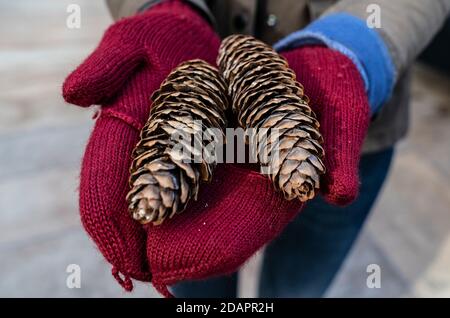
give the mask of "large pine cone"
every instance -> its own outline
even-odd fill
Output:
[[[308,98],[304,95],[302,85],[297,82],[295,74],[289,67],[287,61],[266,44],[250,36],[242,35],[233,35],[225,38],[221,45],[218,58],[219,68],[228,86],[228,93],[231,98],[233,111],[237,114],[239,124],[244,128],[254,128],[250,140],[261,166],[266,168],[276,188],[282,190],[287,200],[291,200],[297,197],[302,202],[314,197],[316,189],[320,188],[320,175],[326,171],[322,161],[324,151],[321,145],[323,140],[319,132],[319,124],[314,114],[308,104]]]
[[[127,196],[132,217],[144,224],[151,222],[156,225],[161,224],[165,219],[183,211],[191,198],[196,199],[199,187],[200,181],[210,182],[216,162],[214,154],[204,152],[205,146],[223,137],[226,120],[225,114],[228,104],[225,85],[217,70],[202,60],[192,60],[181,64],[169,74],[159,89],[152,96],[153,104],[148,121],[141,132],[140,140],[134,150],[130,181],[131,189]]]

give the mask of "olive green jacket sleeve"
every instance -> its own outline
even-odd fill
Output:
[[[126,17],[145,10],[165,0],[106,0],[107,5],[113,19],[116,20]],[[187,0],[191,5],[204,15],[207,20],[212,24],[214,20],[211,13],[208,8],[206,2],[202,0]]]
[[[380,26],[377,30],[383,38],[389,50],[396,69],[397,78],[405,70],[429,43],[436,34],[443,24],[450,11],[450,0],[341,0],[327,9],[324,13],[324,15],[340,12],[344,12],[358,17],[366,21],[372,12],[373,5],[377,5],[380,13]]]
[[[443,24],[450,11],[450,0],[323,0],[266,0],[269,6],[286,6],[287,2],[292,1],[305,3],[305,7],[320,7],[320,12],[324,6],[328,7],[323,15],[339,12],[344,12],[358,17],[364,20],[368,19],[371,13],[369,9],[378,6],[380,14],[381,27],[377,30],[383,38],[389,50],[396,69],[397,78],[408,67],[417,56],[428,44]],[[164,0],[106,0],[109,10],[115,20],[131,15],[149,8]],[[208,0],[186,0],[197,9],[214,25],[214,17],[208,7]],[[259,0],[217,0],[229,2],[230,6],[234,3],[245,3]]]

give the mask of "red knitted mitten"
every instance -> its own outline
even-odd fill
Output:
[[[198,201],[191,201],[187,211],[169,221],[157,226],[147,225],[148,233],[147,252],[152,275],[152,281],[156,288],[165,296],[170,296],[167,286],[185,280],[202,279],[234,272],[251,256],[265,244],[277,236],[290,221],[300,212],[302,205],[298,200],[288,201],[284,199],[281,193],[275,192],[272,182],[265,176],[247,168],[241,168],[231,164],[222,164],[215,169],[211,184],[204,184],[200,189]]]
[[[126,290],[132,290],[131,277],[142,280],[150,280],[150,274],[146,257],[146,233],[142,226],[131,218],[128,212],[125,197],[129,189],[128,182],[131,153],[139,138],[139,130],[148,118],[150,97],[173,67],[186,60],[199,58],[214,64],[220,41],[209,25],[185,3],[169,0],[152,8],[144,13],[117,22],[108,29],[96,50],[71,74],[67,78],[63,86],[63,95],[67,102],[83,106],[101,103],[102,109],[88,143],[82,165],[80,185],[80,212],[83,225],[107,260],[113,265],[113,274]]]
[[[231,165],[227,165],[218,168],[214,175],[212,184],[204,186],[200,193],[198,202],[193,203],[185,213],[158,227],[148,226],[149,232],[147,247],[148,257],[153,276],[153,283],[164,295],[169,296],[167,286],[182,280],[193,280],[233,272],[263,245],[274,239],[301,210],[302,206],[299,201],[285,201],[279,193],[275,193],[273,185],[266,177],[248,169],[239,169]],[[362,143],[368,127],[369,119],[369,106],[361,76],[351,60],[340,53],[324,47],[315,46],[297,49],[285,54],[291,67],[296,71],[299,81],[305,86],[305,92],[310,98],[312,107],[318,115],[324,140],[327,172],[322,183],[324,193],[327,199],[336,204],[347,204],[356,197],[358,190],[358,165]]]
[[[306,94],[310,99],[312,108],[317,115],[320,123],[320,130],[324,138],[325,162],[327,172],[321,185],[322,191],[325,197],[329,202],[340,205],[347,204],[354,200],[358,193],[359,185],[358,167],[362,145],[370,122],[370,111],[368,99],[364,89],[364,84],[359,72],[352,61],[340,52],[321,46],[300,47],[283,54],[288,61],[290,66],[296,73],[299,82],[303,84]]]

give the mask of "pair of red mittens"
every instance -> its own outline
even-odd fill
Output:
[[[66,80],[63,87],[63,95],[67,102],[82,106],[101,104],[101,111],[89,140],[82,163],[80,187],[80,214],[83,225],[107,260],[113,265],[113,274],[125,289],[132,290],[131,278],[152,282],[158,290],[166,296],[170,296],[167,286],[183,280],[200,279],[235,271],[257,250],[276,237],[301,210],[302,204],[297,201],[287,201],[275,190],[269,179],[255,171],[232,164],[222,164],[216,168],[211,184],[202,185],[198,200],[190,203],[187,211],[159,226],[148,225],[144,227],[132,219],[128,212],[125,197],[129,189],[128,181],[132,150],[138,141],[140,129],[148,118],[150,97],[171,70],[183,61],[199,58],[214,64],[221,41],[209,25],[188,5],[179,0],[168,0],[143,13],[117,22],[108,29],[98,47]],[[331,203],[344,204],[351,202],[358,193],[358,166],[361,148],[369,123],[369,106],[360,74],[351,61],[339,52],[320,46],[312,46],[295,49],[284,54],[311,101],[311,106],[318,116],[321,125],[320,130],[324,138],[326,174],[322,182],[322,192]]]

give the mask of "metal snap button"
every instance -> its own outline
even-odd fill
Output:
[[[275,27],[278,21],[278,19],[276,15],[274,14],[269,14],[266,21],[267,26],[271,27]]]

